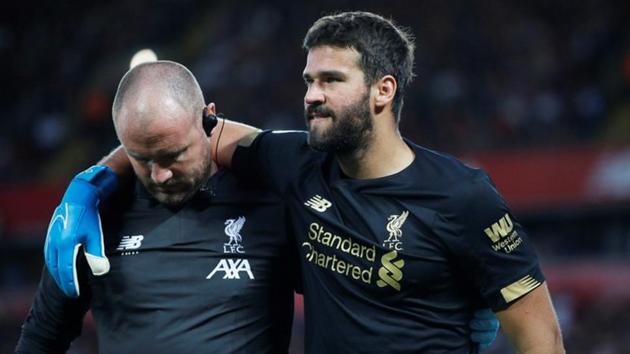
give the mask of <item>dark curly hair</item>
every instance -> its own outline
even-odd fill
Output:
[[[393,22],[373,13],[357,11],[355,12],[344,12],[323,17],[317,20],[308,31],[303,42],[303,47],[306,51],[319,46],[331,46],[343,48],[351,48],[357,50],[361,56],[360,67],[365,75],[366,85],[371,85],[386,75],[391,75],[397,80],[397,87],[392,106],[392,110],[398,122],[402,108],[405,89],[413,79],[414,45],[413,36],[405,30],[397,26]]]

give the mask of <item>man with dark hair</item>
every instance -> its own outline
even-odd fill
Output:
[[[307,88],[304,101],[307,132],[252,132],[240,140],[238,146],[228,138],[215,156],[220,165],[229,166],[240,176],[268,186],[281,195],[287,203],[302,262],[306,328],[306,349],[308,353],[371,352],[406,353],[476,353],[477,345],[470,340],[468,323],[475,309],[488,306],[494,310],[517,350],[523,353],[560,353],[564,351],[559,328],[536,255],[522,227],[517,223],[489,178],[483,171],[469,167],[452,157],[423,148],[401,137],[398,128],[404,88],[412,78],[413,46],[410,37],[388,20],[366,12],[348,12],[321,18],[310,29],[304,42],[307,60],[303,75]],[[58,235],[49,233],[48,238],[60,253],[67,254],[70,247],[60,245]],[[105,163],[124,175],[125,164],[110,160]],[[55,253],[48,252],[47,263],[56,263]],[[247,134],[246,128],[231,137]]]
[[[313,24],[304,38],[303,47],[306,51],[319,46],[328,46],[342,48],[352,48],[361,54],[359,65],[364,74],[365,84],[369,86],[387,74],[392,74],[397,80],[397,91],[392,104],[392,111],[399,122],[403,104],[403,97],[406,89],[413,79],[414,47],[413,36],[403,29],[375,14],[364,12],[354,12],[322,17]]]
[[[320,18],[309,30],[304,41],[307,59],[303,75],[307,90],[304,98],[307,133],[263,132],[237,149],[229,162],[238,175],[254,175],[283,195],[288,202],[301,251],[306,329],[306,349],[313,353],[355,352],[470,353],[477,349],[469,340],[467,323],[475,308],[489,306],[495,311],[505,331],[518,351],[524,353],[562,353],[563,349],[559,327],[535,252],[522,227],[516,222],[488,176],[481,170],[471,168],[452,157],[423,148],[401,137],[398,128],[403,91],[412,78],[413,44],[409,36],[391,22],[377,15],[363,12],[350,12]]]
[[[98,242],[101,249],[109,255],[109,260],[87,254],[87,262],[101,277],[90,275],[84,258],[78,258],[77,275],[81,280],[81,287],[75,287],[78,298],[66,298],[45,268],[39,287],[16,349],[17,353],[64,353],[81,330],[84,315],[91,308],[95,321],[100,353],[287,353],[291,333],[294,277],[290,261],[293,248],[288,239],[284,219],[284,206],[278,198],[265,191],[238,183],[232,174],[218,169],[210,157],[211,144],[202,125],[201,113],[214,114],[214,105],[206,106],[197,81],[184,66],[167,60],[136,66],[125,75],[118,88],[112,111],[116,131],[137,177],[134,190],[119,194],[102,207],[104,240]],[[49,228],[67,230],[87,221],[80,201],[88,195],[96,177],[103,198],[115,188],[113,179],[103,178],[102,165],[79,174]],[[56,275],[59,266],[50,263],[50,272]],[[100,220],[97,215],[91,222],[100,230]]]

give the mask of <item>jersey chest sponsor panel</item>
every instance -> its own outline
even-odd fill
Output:
[[[353,351],[386,350],[392,352],[429,352],[437,348],[466,353],[474,349],[468,338],[467,320],[470,308],[478,297],[465,279],[460,282],[450,254],[432,228],[432,223],[436,216],[434,202],[418,193],[401,195],[365,186],[358,189],[342,180],[326,183],[325,177],[314,174],[305,177],[289,191],[295,196],[292,208],[304,274],[307,330],[314,330],[322,340],[312,341],[307,338],[308,352],[327,352],[326,343],[332,344],[330,351],[346,350]],[[315,193],[331,205],[324,211],[319,211],[307,202]],[[325,325],[333,317],[336,326]]]
[[[248,202],[232,197],[228,199],[216,198],[194,204],[175,212],[140,201],[124,214],[120,221],[113,222],[103,219],[106,242],[106,252],[111,264],[111,271],[103,277],[90,277],[93,312],[105,343],[120,340],[117,333],[123,328],[137,336],[155,332],[155,342],[164,345],[157,352],[163,352],[168,348],[184,349],[191,342],[191,352],[229,352],[250,351],[270,352],[266,348],[276,340],[282,349],[280,330],[289,334],[292,292],[291,281],[275,281],[284,275],[286,251],[289,246],[283,222],[284,207],[276,200],[269,200],[253,195]],[[194,335],[194,340],[185,340]]]
[[[292,209],[296,220],[296,233],[303,262],[322,275],[329,276],[352,287],[357,286],[363,292],[372,293],[379,298],[413,296],[432,293],[431,289],[443,288],[445,282],[452,282],[450,259],[443,243],[431,228],[437,211],[431,209],[431,202],[423,203],[421,195],[396,196],[377,192],[371,194],[368,189],[358,193],[343,180],[325,184],[321,176],[311,175],[299,182],[291,192],[295,197]],[[309,204],[313,194],[330,206],[324,211]]]
[[[224,290],[218,296],[236,295],[252,281],[268,282],[276,260],[280,257],[287,242],[282,225],[269,223],[283,213],[281,207],[253,205],[239,207],[209,205],[205,212],[182,210],[173,214],[166,210],[138,210],[128,213],[123,223],[114,227],[105,226],[106,240],[106,251],[112,267],[109,276],[94,278],[103,281],[111,291],[122,296],[133,294],[136,298],[144,294],[153,295],[145,289],[160,284],[165,285],[163,291],[186,296],[194,296],[196,290],[205,294],[219,286]]]

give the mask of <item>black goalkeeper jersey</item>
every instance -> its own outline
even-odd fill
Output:
[[[77,299],[65,298],[45,269],[31,310],[25,322],[17,353],[51,353],[64,352],[72,340],[79,335],[84,314],[90,308],[95,320],[100,354],[113,353],[287,353],[290,338],[293,306],[293,267],[291,263],[293,244],[287,237],[284,206],[276,196],[238,184],[232,174],[220,171],[209,180],[209,184],[178,210],[171,210],[159,204],[137,183],[136,192],[129,202],[101,208],[106,252],[111,265],[109,273],[101,277],[92,276],[82,256],[79,266],[81,296]]]
[[[533,247],[487,175],[481,170],[468,167],[456,159],[407,142],[416,155],[412,164],[400,172],[383,178],[361,180],[345,178],[333,155],[310,150],[305,132],[263,132],[248,147],[242,146],[237,149],[231,165],[238,174],[261,180],[281,194],[288,203],[302,266],[304,292],[306,352],[313,353],[475,353],[479,349],[470,339],[468,323],[475,309],[486,306],[499,311],[544,282]]]

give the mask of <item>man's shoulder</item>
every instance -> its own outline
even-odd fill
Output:
[[[297,160],[314,155],[322,154],[309,147],[308,140],[308,132],[295,130],[264,130],[251,135],[247,138],[240,141],[233,157],[232,161],[237,170],[243,169],[248,170],[252,164],[263,162],[266,164],[265,168],[273,168],[274,165],[279,164],[285,168],[288,162],[294,162]]]
[[[484,170],[469,165],[465,162],[451,155],[413,144],[410,144],[416,155],[415,164],[415,175],[422,189],[428,191],[432,194],[439,195],[443,211],[450,214],[459,210],[468,205],[473,205],[477,199],[487,200],[490,195],[495,195],[497,192],[490,178]]]
[[[99,211],[104,222],[117,216],[131,209],[137,200],[144,197],[140,191],[143,187],[140,181],[135,176],[131,179],[125,180],[125,182],[120,184],[118,190],[105,200],[103,200],[99,206]],[[148,198],[149,194],[144,190]]]
[[[263,130],[254,135],[250,141],[245,140],[238,145],[246,147],[257,141],[264,139],[266,142],[283,143],[287,143],[291,142],[298,146],[303,145],[308,145],[308,132],[299,130]]]
[[[211,191],[212,197],[227,201],[245,201],[249,203],[266,202],[277,203],[281,202],[280,198],[269,188],[255,180],[244,178],[238,174],[228,169],[220,169],[215,177],[215,181],[212,181],[206,189]]]
[[[251,165],[262,164],[259,168],[263,167],[267,170],[277,171],[283,174],[293,170],[299,169],[306,163],[313,160],[323,159],[330,154],[314,150],[309,144],[308,139],[308,132],[295,130],[266,130],[257,133],[255,137],[239,144],[237,149],[233,158],[233,168],[240,173],[242,169],[251,173]]]
[[[429,181],[448,188],[452,188],[455,184],[459,185],[463,184],[471,183],[475,180],[486,175],[484,171],[478,168],[472,167],[465,162],[447,153],[434,150],[411,143],[408,143],[414,151],[416,157],[414,161],[417,170],[422,176],[425,181]]]

